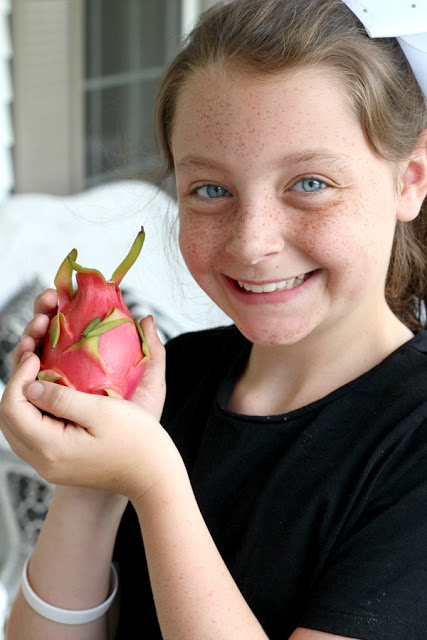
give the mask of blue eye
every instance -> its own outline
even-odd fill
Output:
[[[310,177],[311,178],[305,178],[299,181],[293,185],[293,190],[298,192],[309,193],[314,193],[323,190],[328,186],[324,182],[319,179]]]
[[[211,199],[216,198],[228,197],[231,195],[229,191],[223,187],[219,185],[213,184],[209,184],[198,188],[194,191],[198,194],[197,195],[203,198],[207,198]]]

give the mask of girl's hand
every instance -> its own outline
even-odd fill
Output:
[[[35,352],[42,344],[47,331],[50,319],[55,315],[57,307],[57,293],[55,289],[47,289],[40,294],[35,300],[34,305],[34,317],[25,329],[20,341],[14,349],[12,356],[12,373],[15,371],[22,357],[25,352]]]
[[[138,500],[163,478],[173,476],[173,469],[182,469],[182,461],[171,439],[151,413],[129,401],[83,393],[49,382],[34,381],[39,369],[39,360],[34,353],[26,352],[6,388],[0,406],[0,425],[14,452],[32,466],[46,480],[55,484],[101,489],[121,494],[132,500]]]
[[[164,348],[158,336],[152,315],[141,320],[140,325],[146,337],[150,352],[150,362],[132,399],[134,403],[145,408],[159,420],[162,412],[166,392],[165,381],[165,353]],[[25,352],[36,352],[43,343],[47,332],[50,320],[55,315],[57,308],[57,294],[55,289],[47,289],[36,298],[34,305],[34,317],[27,326],[20,341],[15,348],[12,355],[12,373],[15,371]]]
[[[50,482],[57,484],[104,489],[130,497],[133,474],[139,466],[141,451],[150,455],[146,444],[159,440],[164,443],[165,449],[177,453],[169,438],[158,423],[163,407],[165,392],[165,350],[157,334],[152,316],[140,321],[150,349],[150,363],[131,402],[80,393],[55,384],[39,381],[27,391],[27,387],[34,381],[39,370],[39,360],[35,353],[44,340],[51,317],[56,313],[57,295],[55,290],[49,288],[36,299],[34,306],[35,316],[26,328],[20,342],[14,349],[11,379],[5,390],[0,406],[0,426],[15,453],[36,469],[40,475]],[[148,464],[145,470],[148,483],[151,471]],[[37,398],[31,392],[43,390],[42,396]],[[156,463],[161,471],[164,455]],[[112,465],[106,462],[112,453]],[[147,442],[142,434],[147,432]]]

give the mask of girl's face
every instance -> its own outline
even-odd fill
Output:
[[[353,336],[355,331],[376,330],[390,314],[385,302],[384,287],[394,232],[398,202],[393,167],[372,152],[346,97],[344,86],[332,72],[315,68],[289,72],[279,77],[259,79],[218,70],[200,72],[192,77],[179,96],[172,134],[172,150],[175,164],[180,222],[180,247],[189,270],[201,287],[235,323],[247,338],[257,344],[272,345],[289,344],[327,330],[332,335]]]

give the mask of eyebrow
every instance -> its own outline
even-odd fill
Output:
[[[304,152],[296,152],[285,156],[273,164],[273,168],[285,168],[289,166],[313,162],[314,161],[323,163],[331,166],[340,162],[350,162],[350,156],[343,154],[334,154],[321,149],[315,149]],[[176,167],[184,171],[194,169],[203,169],[224,170],[224,166],[212,159],[203,156],[190,154],[185,156],[176,163]]]
[[[176,167],[184,170],[195,169],[222,169],[221,165],[215,161],[211,159],[196,155],[189,155],[185,156],[175,164]]]

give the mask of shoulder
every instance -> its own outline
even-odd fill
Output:
[[[396,367],[402,367],[407,371],[412,372],[416,375],[427,375],[427,330],[420,330],[415,335],[415,336],[394,353],[391,358]]]
[[[422,371],[427,375],[427,330],[422,329],[418,331],[413,338],[406,343],[399,349],[395,352],[397,357],[397,362],[407,366],[414,366],[416,370]]]
[[[401,424],[405,432],[409,424],[420,425],[427,418],[427,331],[421,330],[410,340],[388,356],[385,360],[349,385],[350,397],[354,402],[354,409],[363,421],[367,414],[379,425],[388,420],[387,430],[394,424]]]
[[[396,418],[407,428],[411,425],[415,428],[425,426],[427,417],[427,330],[422,330],[416,334],[414,338],[400,348],[389,358],[389,362],[382,372],[384,380],[379,382],[379,386],[382,390],[382,394],[379,399],[384,411],[387,405],[391,411],[395,411]]]
[[[426,435],[427,419],[427,331],[420,331],[409,341],[403,345],[377,366],[350,386],[348,413],[356,426],[356,437],[353,443],[353,454],[362,453],[370,472],[370,478],[382,479],[377,488],[386,482],[394,482],[404,470],[412,468],[418,477],[422,476],[425,462],[420,462],[427,452],[427,439]],[[398,492],[399,481],[395,487]]]
[[[427,330],[419,330],[412,339],[405,343],[388,357],[378,368],[380,372],[382,371],[393,379],[401,380],[404,384],[405,380],[402,374],[408,375],[412,378],[416,376],[427,376]]]

